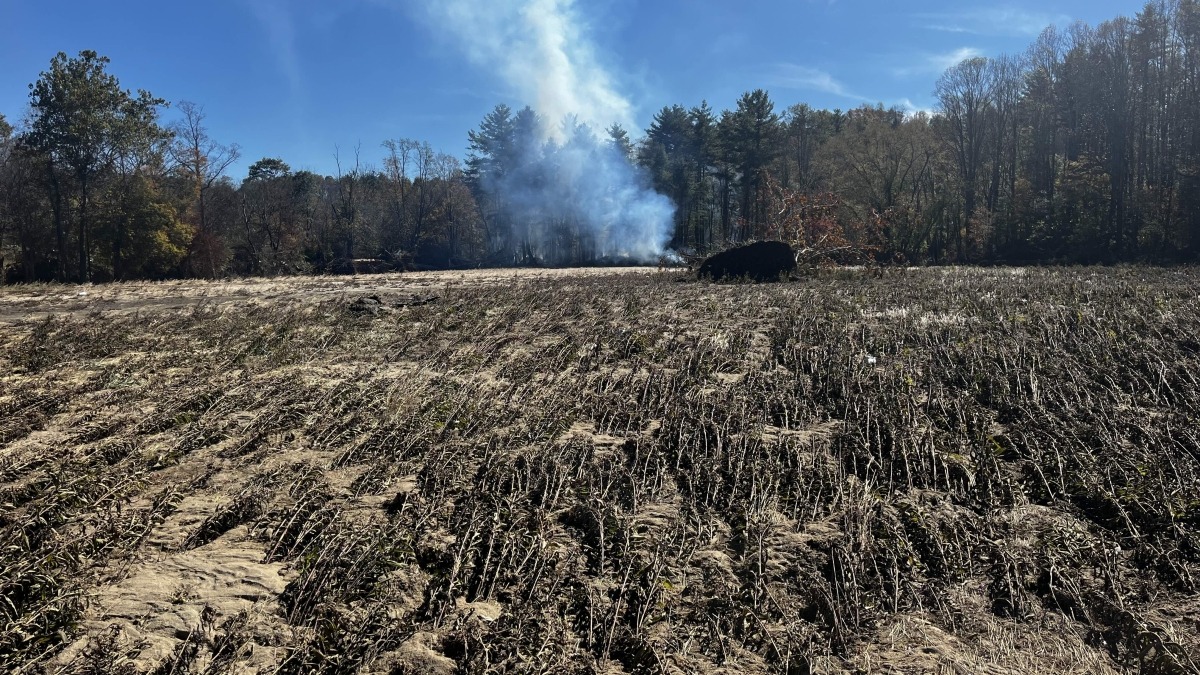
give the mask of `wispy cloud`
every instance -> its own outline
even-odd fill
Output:
[[[966,60],[982,56],[982,51],[973,47],[963,47],[947,53],[929,55],[926,60],[929,67],[939,72],[944,71]]]
[[[942,24],[936,23],[931,23],[924,26],[927,29],[951,33],[973,33],[975,32],[961,25]]]
[[[776,65],[769,69],[766,82],[768,86],[776,88],[819,91],[846,98],[863,101],[867,99],[848,90],[845,85],[829,73],[820,69],[796,64],[782,63]]]
[[[908,98],[903,98],[893,102],[893,106],[905,112],[909,116],[913,116],[917,114],[924,114],[928,116],[933,116],[935,112],[934,108],[929,106],[919,106]]]
[[[297,16],[291,0],[244,0],[261,25],[266,38],[266,44],[276,63],[276,67],[287,85],[289,105],[287,114],[294,137],[307,143],[312,137],[306,122],[306,92],[304,72],[298,44],[298,33]]]
[[[971,8],[951,12],[915,14],[915,18],[924,28],[943,32],[985,35],[1004,35],[1027,36],[1036,35],[1048,26],[1068,24],[1072,20],[1069,16],[1028,9],[1012,5]]]
[[[297,45],[296,27],[293,12],[287,0],[249,0],[248,5],[263,27],[272,52],[279,68],[291,87],[293,94],[299,93],[303,82],[301,65]]]
[[[898,76],[905,77],[921,75],[939,74],[967,59],[984,55],[979,49],[972,47],[962,47],[951,51],[942,53],[925,53],[917,56],[915,62],[909,65],[893,68],[893,72]]]

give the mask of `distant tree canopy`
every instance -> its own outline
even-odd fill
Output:
[[[407,140],[387,141],[383,172],[362,170],[356,148],[354,166],[343,171],[340,153],[337,176],[320,176],[306,171],[294,172],[282,158],[263,158],[253,163],[239,186],[225,173],[241,154],[236,145],[224,145],[208,136],[203,107],[186,101],[177,104],[183,118],[169,127],[160,125],[158,111],[167,103],[142,90],[132,95],[107,70],[109,59],[85,50],[72,58],[60,52],[30,89],[31,117],[22,129],[15,130],[0,116],[0,279],[90,281],[119,279],[351,271],[356,259],[386,259],[393,264],[466,265],[484,257],[482,225],[474,199],[456,159],[432,151],[428,144]]]
[[[566,264],[595,256],[595,230],[580,226],[586,214],[528,203],[533,186],[554,186],[562,203],[575,201],[579,186],[563,177],[565,156],[589,158],[606,171],[628,165],[643,185],[667,196],[676,208],[667,235],[671,248],[701,253],[748,239],[780,238],[804,248],[832,243],[871,251],[880,259],[919,262],[1092,262],[1200,260],[1200,0],[1154,0],[1136,15],[1091,27],[1047,28],[1023,55],[968,59],[949,68],[936,83],[933,114],[865,106],[849,111],[777,106],[765,90],[746,92],[731,110],[673,104],[658,110],[639,139],[620,126],[590,131],[604,150],[586,149],[575,121],[541,120],[535,110],[496,106],[468,136],[470,151],[465,164],[414,139],[386,140],[381,170],[362,168],[358,147],[351,162],[339,152],[336,176],[293,171],[282,158],[260,158],[240,182],[227,175],[240,150],[208,137],[202,106],[184,101],[175,105],[183,119],[165,127],[158,116],[167,103],[145,91],[129,92],[108,72],[109,60],[93,51],[56,55],[29,89],[30,117],[17,123],[0,116],[0,280],[91,280],[347,271],[364,258],[386,265],[443,267],[521,262],[531,256]],[[541,125],[562,122],[560,141],[545,143]]]

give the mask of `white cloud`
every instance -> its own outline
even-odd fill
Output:
[[[960,25],[946,24],[927,24],[925,27],[931,30],[953,33],[972,33],[973,31]]]
[[[948,53],[930,55],[927,59],[928,64],[939,72],[944,71],[966,60],[982,56],[982,52],[976,48],[970,47],[963,47]]]
[[[767,86],[789,89],[809,90],[825,92],[846,98],[865,101],[866,98],[850,92],[846,86],[827,72],[816,68],[794,64],[783,63],[775,65],[767,78]]]
[[[931,117],[936,114],[934,107],[922,107],[917,105],[908,98],[903,98],[894,102],[893,106],[903,111],[910,117],[920,113],[924,114]]]
[[[942,53],[927,53],[920,55],[916,62],[911,65],[894,68],[893,71],[896,75],[904,77],[919,75],[940,74],[963,61],[984,55],[979,49],[972,47],[962,47],[951,51]]]
[[[778,64],[771,69],[767,82],[770,87],[824,92],[870,105],[882,104],[889,108],[895,107],[910,116],[921,112],[931,116],[935,113],[933,107],[916,105],[910,98],[893,99],[887,102],[882,98],[873,98],[854,93],[843,83],[827,72],[820,69],[796,64]],[[942,57],[948,58],[949,54]]]
[[[991,7],[982,7],[943,13],[923,13],[915,15],[927,29],[945,32],[987,35],[1001,35],[1034,36],[1050,25],[1061,25],[1070,23],[1071,18],[1065,15],[1032,10],[1012,5]]]

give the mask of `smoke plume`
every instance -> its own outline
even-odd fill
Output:
[[[634,129],[633,106],[616,88],[612,77],[598,61],[594,47],[575,8],[574,0],[426,0],[424,7],[431,26],[451,37],[474,64],[491,70],[537,113],[534,134],[519,135],[509,166],[486,177],[483,186],[504,194],[502,207],[511,226],[509,247],[519,258],[523,252],[550,262],[561,263],[607,257],[652,261],[661,256],[670,237],[674,207],[668,199],[650,189],[648,177],[602,133],[615,124],[627,130]],[[573,233],[579,240],[575,251],[564,250]]]

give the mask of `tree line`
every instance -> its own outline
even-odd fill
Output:
[[[1200,256],[1200,4],[1195,0],[1149,2],[1135,18],[1118,18],[1093,27],[1047,28],[1023,55],[966,59],[946,71],[936,83],[937,113],[932,115],[866,106],[845,112],[794,105],[779,113],[765,91],[747,92],[733,110],[717,115],[706,105],[665,107],[654,116],[638,158],[677,206],[675,245],[703,250],[724,241],[771,236],[785,226],[810,243],[838,234],[871,247],[885,258],[938,262],[1039,262],[1196,261]]]
[[[144,91],[130,93],[107,70],[109,60],[91,50],[72,58],[60,52],[30,89],[30,115],[19,131],[0,117],[0,280],[102,281],[123,279],[353,271],[353,260],[367,258],[392,267],[422,262],[434,266],[465,265],[483,257],[483,224],[458,160],[413,139],[385,140],[382,169],[363,168],[358,147],[351,156],[337,153],[337,172],[332,176],[293,170],[283,159],[267,157],[254,162],[239,183],[226,173],[241,158],[238,146],[222,144],[208,134],[203,107],[187,101],[177,104],[179,120],[164,126],[159,115],[166,102]]]
[[[674,202],[669,247],[698,254],[748,239],[781,238],[805,247],[848,247],[887,260],[918,262],[1193,262],[1200,259],[1200,0],[1153,0],[1132,18],[1045,30],[1024,54],[967,59],[947,70],[936,83],[937,112],[931,115],[867,105],[848,111],[815,109],[802,103],[778,110],[767,91],[747,91],[732,110],[717,112],[706,104],[663,106],[637,142],[616,125],[603,133],[603,162],[626,161],[644,183]],[[165,125],[159,116],[166,102],[145,91],[129,92],[107,70],[109,59],[87,50],[74,57],[59,53],[30,88],[29,115],[16,129],[0,115],[0,276],[9,281],[54,279],[67,281],[349,271],[366,259],[385,267],[449,267],[527,262],[537,257],[528,242],[534,210],[513,208],[532,185],[555,170],[560,148],[538,147],[536,165],[513,160],[535,137],[536,111],[499,106],[469,135],[471,150],[465,164],[414,139],[385,140],[382,167],[362,166],[360,149],[338,156],[335,176],[293,170],[280,158],[258,159],[240,181],[227,174],[240,150],[209,137],[201,105],[177,103],[179,121]],[[553,262],[588,263],[592,250],[575,229],[554,230]]]

